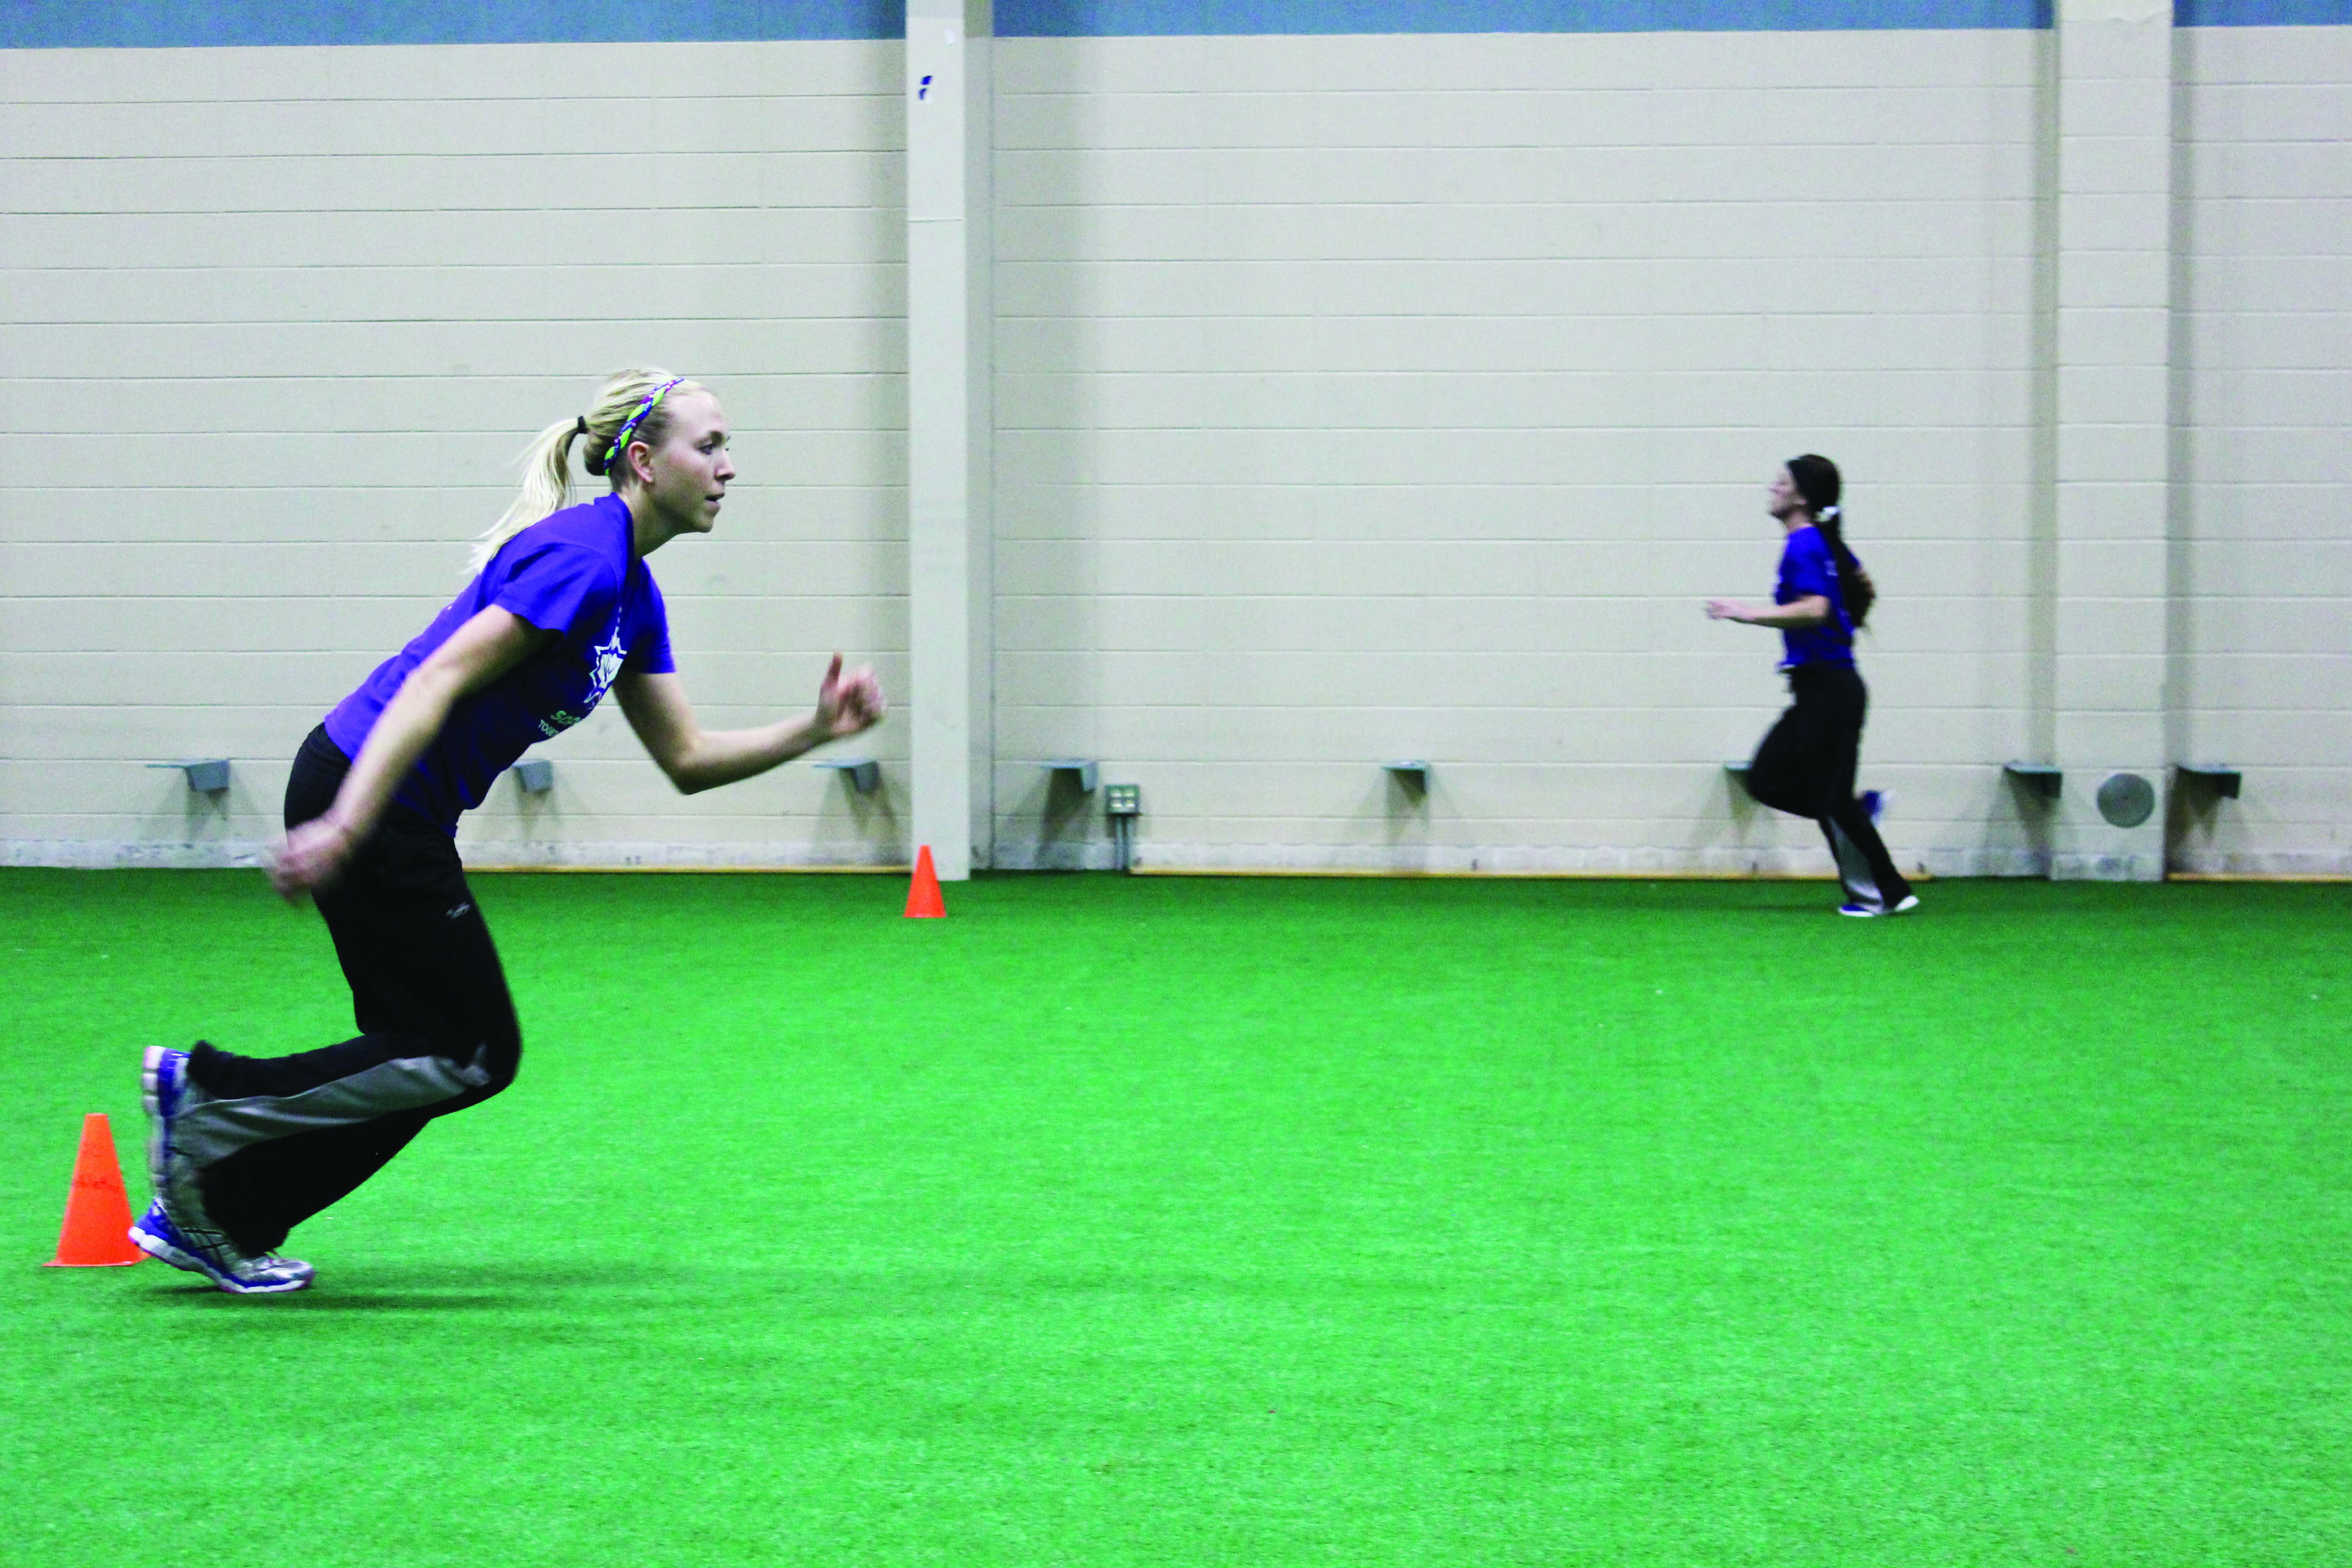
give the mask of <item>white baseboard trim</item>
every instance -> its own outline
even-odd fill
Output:
[[[0,866],[100,869],[201,869],[257,868],[266,863],[267,844],[259,841],[226,840],[194,843],[0,839]]]
[[[468,871],[551,869],[574,870],[872,870],[908,869],[912,857],[894,847],[856,844],[756,843],[541,842],[482,840],[459,846]]]
[[[1145,873],[1388,875],[1717,878],[1832,877],[1835,869],[1826,848],[1591,849],[1569,847],[1396,847],[1194,844],[1145,841],[1136,846],[1136,868]],[[2050,872],[2047,854],[2027,848],[1930,850],[1923,855],[1896,854],[1898,865],[1936,877],[2044,877]],[[1108,843],[1024,843],[999,839],[993,867],[1008,870],[1106,870],[1113,868],[1113,850]]]
[[[1136,847],[1137,868],[1146,871],[1378,875],[1827,878],[1834,869],[1825,849],[1665,848],[1598,849],[1560,847],[1403,847],[1243,845],[1144,841]],[[862,844],[482,841],[460,845],[468,869],[754,870],[903,871],[909,862],[901,847]],[[0,839],[0,866],[106,869],[254,868],[265,865],[268,845],[262,841],[152,842]],[[1898,863],[1937,878],[2011,878],[2151,881],[2164,879],[2168,868],[2154,856],[2078,856],[2016,847],[1897,852]],[[2204,853],[2179,858],[2169,868],[2174,876],[2284,879],[2352,878],[2352,849],[2326,851]],[[990,865],[1001,870],[1077,871],[1113,869],[1113,849],[1108,842],[1047,843],[998,840]]]
[[[908,861],[898,851],[884,847],[778,843],[701,844],[657,842],[562,843],[485,840],[459,845],[467,870],[488,872],[507,869],[725,870],[733,869],[883,870],[906,868]],[[0,839],[0,866],[104,869],[206,869],[258,868],[266,864],[268,845],[259,841],[173,843]]]
[[[2327,879],[2352,878],[2352,848],[2337,850],[2263,853],[2256,852],[2208,852],[2176,855],[2172,867],[2175,876],[2290,880],[2299,879]]]

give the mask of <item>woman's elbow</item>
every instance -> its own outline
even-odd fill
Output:
[[[678,793],[683,795],[696,795],[714,786],[718,781],[690,757],[661,762],[662,770]]]

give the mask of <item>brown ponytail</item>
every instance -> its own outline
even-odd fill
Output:
[[[1843,602],[1848,616],[1857,629],[1864,626],[1876,596],[1874,582],[1842,537],[1843,509],[1832,504],[1815,518],[1815,526],[1829,543],[1837,564]]]

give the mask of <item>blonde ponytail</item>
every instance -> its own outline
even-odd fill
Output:
[[[587,414],[545,427],[524,451],[520,489],[504,514],[475,542],[468,572],[478,574],[509,539],[569,504],[571,488],[571,449],[575,439],[584,439],[583,465],[592,477],[607,475],[607,454],[625,426],[631,445],[640,441],[657,448],[667,437],[670,424],[665,405],[668,397],[703,390],[698,384],[658,369],[632,367],[609,375]],[[609,477],[617,492],[626,470],[615,462]],[[656,399],[648,410],[641,407],[650,399]]]

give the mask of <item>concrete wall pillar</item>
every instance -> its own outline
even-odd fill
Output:
[[[2053,876],[2155,880],[2164,874],[2168,731],[2172,86],[2172,0],[2060,0],[2057,17],[2057,135],[2053,754],[2067,780],[2051,837]],[[2156,790],[2157,808],[2137,827],[2112,826],[2095,804],[2098,785],[2119,771],[2143,775]]]
[[[962,879],[989,858],[992,816],[992,416],[990,400],[992,31],[987,0],[910,0],[907,9],[908,376],[912,814],[914,842],[929,847],[942,879]]]

